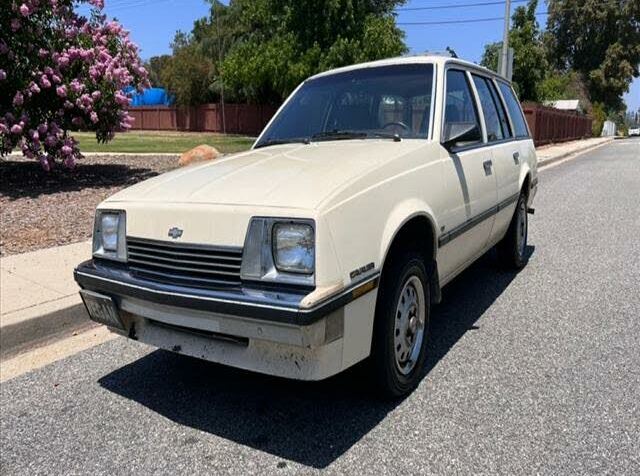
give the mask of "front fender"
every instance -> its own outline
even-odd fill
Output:
[[[433,211],[429,205],[419,199],[413,198],[399,203],[395,206],[387,218],[384,228],[380,244],[380,248],[378,254],[378,261],[381,267],[383,266],[394,239],[403,226],[412,219],[418,217],[425,217],[430,223],[434,239],[433,248],[433,255],[435,261],[437,252],[437,224]]]

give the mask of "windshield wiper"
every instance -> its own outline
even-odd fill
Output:
[[[400,135],[396,133],[372,131],[367,134],[371,137],[376,137],[393,139],[396,142],[400,142],[402,139]]]
[[[309,144],[309,138],[305,137],[299,137],[301,138],[272,139],[268,139],[258,144],[255,148],[259,148],[268,146],[286,144],[294,143],[298,143]]]
[[[314,134],[311,136],[311,140],[337,140],[360,139],[365,139],[375,137],[392,139],[397,142],[401,141],[401,137],[397,134],[391,133],[372,131],[342,130],[334,130],[332,131],[325,131]]]
[[[316,133],[311,136],[311,140],[340,140],[357,139],[361,139],[366,138],[367,134],[366,132],[347,130],[334,130],[330,131],[324,131]]]

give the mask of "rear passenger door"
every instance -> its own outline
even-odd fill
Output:
[[[474,73],[472,76],[481,107],[486,129],[488,149],[491,151],[497,184],[496,216],[490,238],[490,242],[494,242],[502,237],[508,226],[512,215],[515,202],[514,196],[517,200],[520,168],[520,151],[518,143],[514,139],[512,130],[506,110],[494,81],[490,77]]]
[[[438,261],[440,274],[445,281],[452,277],[471,260],[477,258],[486,248],[491,232],[494,219],[493,210],[497,200],[497,183],[493,168],[491,151],[486,148],[480,112],[472,86],[470,74],[462,69],[448,68],[445,73],[444,115],[441,142],[445,140],[448,130],[476,125],[478,130],[478,137],[468,141],[455,143],[449,150],[444,149],[445,157],[443,164],[443,189],[446,196],[447,209],[442,218]]]

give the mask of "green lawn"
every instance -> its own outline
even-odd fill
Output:
[[[254,140],[245,136],[216,134],[212,133],[151,132],[133,131],[135,132],[118,133],[113,140],[105,144],[98,144],[93,133],[77,132],[72,134],[79,142],[80,152],[109,152],[118,153],[122,152],[133,153],[182,153],[198,145],[204,144],[211,145],[223,153],[231,153],[246,150],[250,147]]]

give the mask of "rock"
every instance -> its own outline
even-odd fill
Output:
[[[206,145],[200,145],[182,154],[179,160],[179,166],[185,166],[191,164],[195,162],[209,160],[213,160],[221,155],[219,151],[213,147]]]

